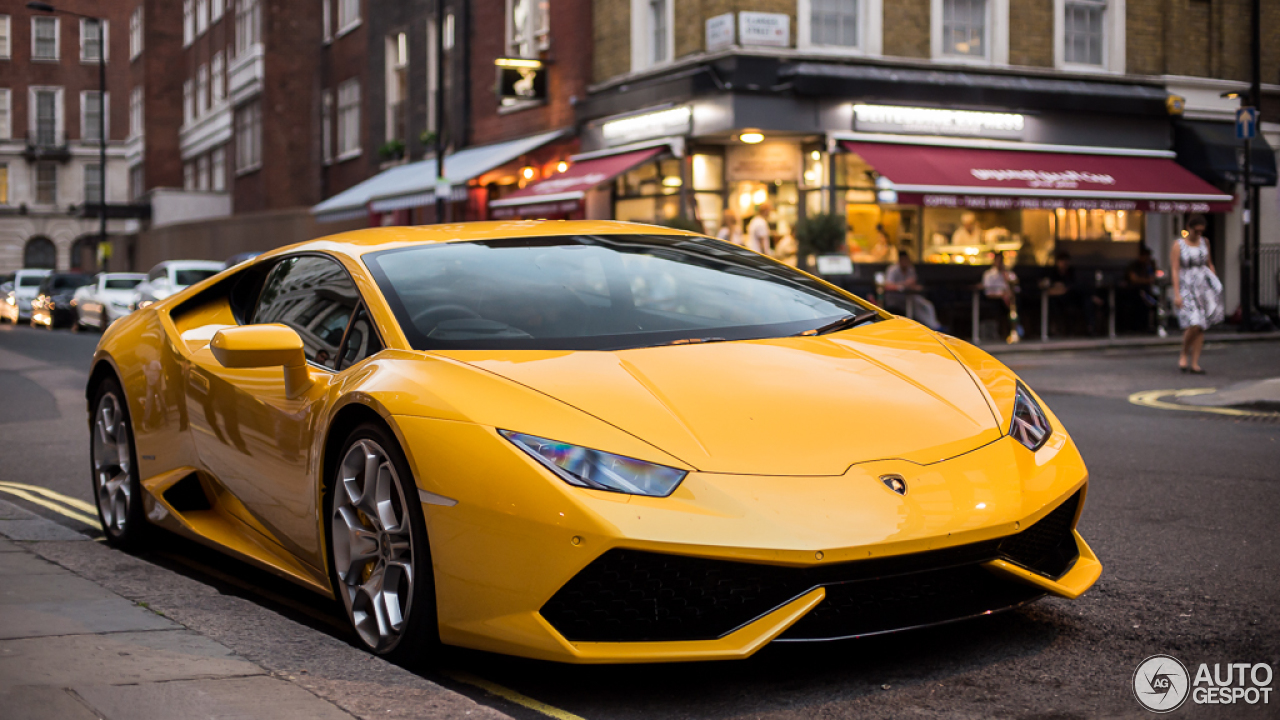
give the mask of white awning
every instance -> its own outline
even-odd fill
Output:
[[[382,212],[431,205],[435,200],[436,162],[433,158],[391,168],[328,199],[312,208],[311,212],[321,222],[347,219],[369,211]],[[457,187],[486,172],[509,162],[571,132],[568,128],[491,145],[467,148],[446,157],[444,164],[446,179],[454,186],[452,194],[456,200],[460,193],[465,200],[465,190]]]

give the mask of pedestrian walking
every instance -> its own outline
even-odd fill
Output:
[[[1207,239],[1203,235],[1206,225],[1205,216],[1193,213],[1188,219],[1186,235],[1173,245],[1170,258],[1173,298],[1180,325],[1185,331],[1178,365],[1181,371],[1196,374],[1204,374],[1199,361],[1204,342],[1204,334],[1208,327],[1223,321],[1222,286],[1212,262]]]
[[[722,217],[722,224],[717,234],[719,239],[741,246],[746,245],[742,228],[741,222],[736,213],[732,208],[726,208]]]

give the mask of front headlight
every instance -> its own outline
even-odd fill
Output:
[[[1050,424],[1044,412],[1031,394],[1020,381],[1016,388],[1014,408],[1009,435],[1034,452],[1044,445],[1052,431]]]
[[[663,497],[671,494],[687,474],[682,470],[530,435],[499,429],[499,433],[536,459],[566,482],[575,486],[629,494]]]

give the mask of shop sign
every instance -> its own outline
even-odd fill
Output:
[[[985,112],[917,107],[856,104],[854,108],[854,130],[861,132],[962,136],[1022,140],[1025,128],[1025,118],[1022,114]]]
[[[745,46],[759,46],[790,47],[789,15],[780,13],[744,12],[739,12],[739,42]]]
[[[1061,208],[1071,210],[1139,211],[1164,213],[1219,212],[1229,209],[1229,204],[1223,205],[1215,203],[1175,201],[1125,200],[1115,199],[1020,197],[951,195],[927,195],[921,196],[902,194],[901,201],[907,204],[918,204],[928,207],[960,208],[978,210],[1055,210]]]
[[[705,48],[707,52],[712,52],[727,48],[734,44],[734,14],[730,12],[707,19],[705,23]]]
[[[1111,186],[1117,184],[1113,175],[1102,173],[1080,172],[1072,170],[1060,171],[1000,169],[985,169],[975,168],[970,170],[970,174],[979,181],[1010,182],[1022,181],[1030,188],[1075,189],[1084,185]]]
[[[687,105],[663,110],[626,117],[606,122],[602,126],[601,130],[606,143],[612,146],[661,137],[687,135],[691,130],[691,109]]]
[[[747,181],[796,181],[800,178],[803,163],[801,150],[799,144],[781,143],[765,143],[754,145],[732,145],[727,148],[726,159],[726,178],[728,182]]]
[[[498,58],[495,62],[497,73],[497,92],[500,104],[505,106],[544,101],[547,96],[546,67],[541,61],[521,58]]]

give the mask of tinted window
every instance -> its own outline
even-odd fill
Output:
[[[105,281],[105,289],[110,290],[114,290],[131,289],[140,284],[140,280],[135,278],[121,279],[123,278],[110,278]]]
[[[50,287],[51,291],[56,291],[79,288],[92,282],[92,278],[85,275],[59,275],[51,278]]]
[[[336,261],[316,256],[295,256],[280,261],[272,270],[261,293],[253,318],[253,323],[282,323],[295,329],[302,338],[308,360],[331,369],[335,367],[346,327],[359,301],[358,292],[344,269]]]
[[[362,303],[351,323],[343,350],[341,363],[338,369],[345,369],[379,352],[383,346]]]
[[[365,258],[414,348],[561,349],[618,349],[687,340],[731,340],[785,336],[813,330],[842,317],[869,309],[850,297],[799,272],[727,243],[692,236],[573,236],[415,246],[373,254]]]
[[[25,276],[19,279],[19,287],[39,287],[45,280],[46,276]]]
[[[184,270],[176,270],[174,274],[176,283],[180,287],[190,286],[216,275],[219,271],[215,270],[195,269],[188,269]]]

